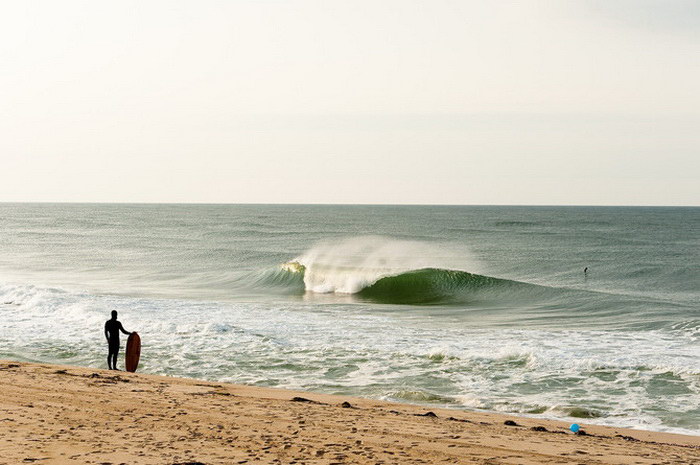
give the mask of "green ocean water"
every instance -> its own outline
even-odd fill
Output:
[[[700,433],[700,208],[576,207],[226,205],[0,204],[0,357],[100,367],[106,365],[102,327],[111,309],[117,309],[126,329],[139,331],[144,342],[142,368],[145,372],[346,394],[457,408],[480,409],[668,431]]]

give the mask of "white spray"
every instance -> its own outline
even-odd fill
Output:
[[[457,247],[449,245],[440,245],[415,241],[399,240],[376,236],[365,236],[361,237],[320,242],[292,262],[284,265],[290,272],[296,263],[304,266],[305,270],[304,278],[306,290],[318,293],[337,293],[354,294],[384,277],[397,275],[408,271],[429,268],[459,269],[467,271],[466,263],[470,263],[469,268],[474,269],[466,249],[457,251]]]

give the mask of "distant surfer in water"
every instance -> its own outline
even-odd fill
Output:
[[[584,275],[587,275],[588,267],[585,267],[584,270]]]
[[[120,331],[128,335],[132,333],[125,330],[122,325],[117,319],[118,311],[111,311],[111,319],[106,322],[104,330],[106,339],[107,339],[109,349],[108,356],[108,366],[110,370],[117,370],[117,358],[120,346]]]

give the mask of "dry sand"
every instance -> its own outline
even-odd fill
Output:
[[[648,432],[583,425],[588,436],[567,433],[567,424],[537,419],[439,409],[345,397],[325,395],[75,367],[0,361],[0,464],[201,464],[429,464],[436,463],[521,464],[700,464],[700,437]],[[505,420],[515,421],[517,426],[504,425]],[[532,427],[544,427],[547,431],[535,431]]]

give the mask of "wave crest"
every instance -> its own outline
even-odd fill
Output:
[[[512,286],[526,286],[526,284],[455,270],[431,268],[418,269],[392,275],[376,277],[364,270],[345,269],[342,283],[346,286],[339,289],[323,274],[323,270],[316,270],[312,280],[308,279],[309,270],[303,265],[296,262],[289,262],[284,264],[277,270],[266,275],[265,282],[271,285],[283,286],[303,292],[350,294],[361,300],[368,300],[380,303],[407,304],[429,304],[434,303],[465,302],[478,299],[487,290]],[[332,277],[337,279],[337,268]]]
[[[281,270],[303,275],[304,290],[315,293],[360,294],[383,279],[423,269],[457,270],[467,268],[469,264],[469,253],[465,250],[454,251],[455,246],[431,244],[423,242],[393,239],[377,236],[364,236],[352,238],[330,240],[318,243],[299,257],[283,265]]]
[[[295,259],[255,277],[256,285],[281,288],[287,292],[298,293],[331,294],[352,296],[356,299],[391,304],[413,304],[420,305],[478,300],[485,291],[506,286],[531,286],[525,284],[481,275],[465,271],[455,266],[455,258],[463,262],[468,255],[466,251],[456,252],[448,246],[440,246],[412,241],[404,241],[372,236],[321,242]]]

